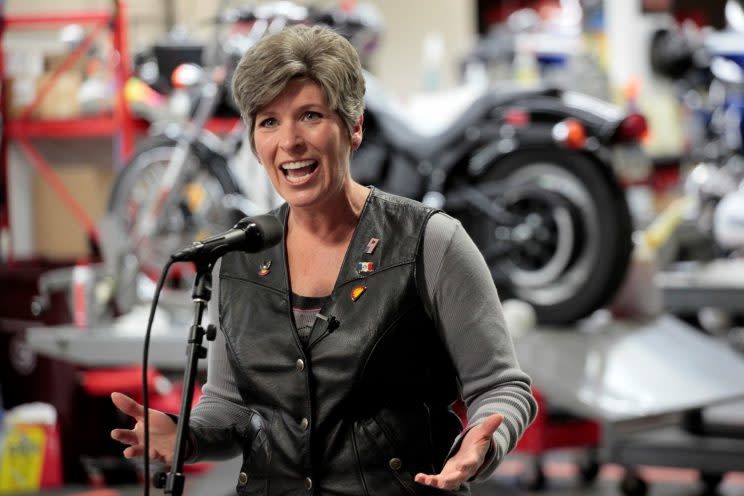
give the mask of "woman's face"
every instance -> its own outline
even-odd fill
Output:
[[[338,114],[328,106],[324,93],[319,85],[309,80],[291,80],[278,96],[257,113],[255,120],[254,141],[258,158],[266,170],[277,192],[293,207],[308,207],[319,205],[340,193],[345,182],[349,177],[349,160],[351,147],[356,148],[361,141],[361,121],[355,126],[350,140],[347,130]]]

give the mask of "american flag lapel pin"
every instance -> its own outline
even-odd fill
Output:
[[[356,268],[357,272],[361,275],[371,273],[374,269],[374,263],[372,262],[358,262]]]

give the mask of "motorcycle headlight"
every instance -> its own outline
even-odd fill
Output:
[[[171,75],[171,82],[173,87],[177,89],[186,89],[194,86],[202,80],[204,70],[195,64],[185,63],[186,64],[181,64],[176,67]]]

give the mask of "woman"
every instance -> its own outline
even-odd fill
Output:
[[[362,141],[364,81],[357,53],[344,38],[325,28],[296,26],[265,38],[243,57],[234,75],[233,90],[247,125],[251,145],[285,204],[274,212],[286,228],[282,244],[258,254],[231,253],[223,257],[215,283],[221,332],[210,351],[208,381],[190,419],[189,460],[220,459],[243,453],[243,465],[238,478],[238,494],[298,494],[371,495],[469,493],[467,481],[485,479],[515,444],[537,411],[527,376],[518,368],[493,281],[480,253],[457,221],[416,202],[362,186],[351,179],[348,161]],[[143,407],[123,395],[113,394],[115,405],[138,421],[133,430],[115,429],[111,436],[129,446],[123,452],[128,457],[142,455]],[[170,462],[176,426],[168,415],[151,411],[151,456]],[[460,395],[467,406],[469,426],[465,432],[450,407]]]

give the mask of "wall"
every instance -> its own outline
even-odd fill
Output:
[[[421,88],[422,46],[425,37],[431,33],[440,33],[445,41],[442,65],[443,69],[443,86],[453,85],[457,79],[456,68],[458,60],[474,41],[477,24],[476,19],[476,6],[474,0],[375,0],[371,2],[380,10],[386,26],[383,42],[373,67],[374,72],[380,77],[384,86],[395,93],[405,97]],[[166,0],[128,0],[126,4],[129,16],[130,46],[135,49],[145,46],[164,32],[167,13]],[[64,0],[64,9],[60,9],[60,0],[7,0],[6,13],[61,11],[78,11],[82,9],[108,9],[111,4],[111,0]],[[214,17],[219,1],[206,2],[202,0],[173,0],[175,20],[194,31],[205,34],[208,20]],[[304,5],[333,6],[341,2],[333,0],[311,0],[296,2]],[[268,0],[258,0],[250,4],[266,4]]]
[[[656,76],[651,69],[648,53],[652,34],[659,27],[668,25],[671,21],[666,14],[642,14],[639,1],[621,2],[613,0],[604,0],[607,23],[608,54],[610,62],[608,69],[608,76],[616,101],[623,102],[623,90],[633,78],[641,84],[637,105],[648,121],[650,132],[649,139],[644,143],[645,149],[651,156],[677,156],[683,151],[683,131],[679,123],[682,117],[679,113],[679,107],[674,97],[675,88],[672,83]]]

